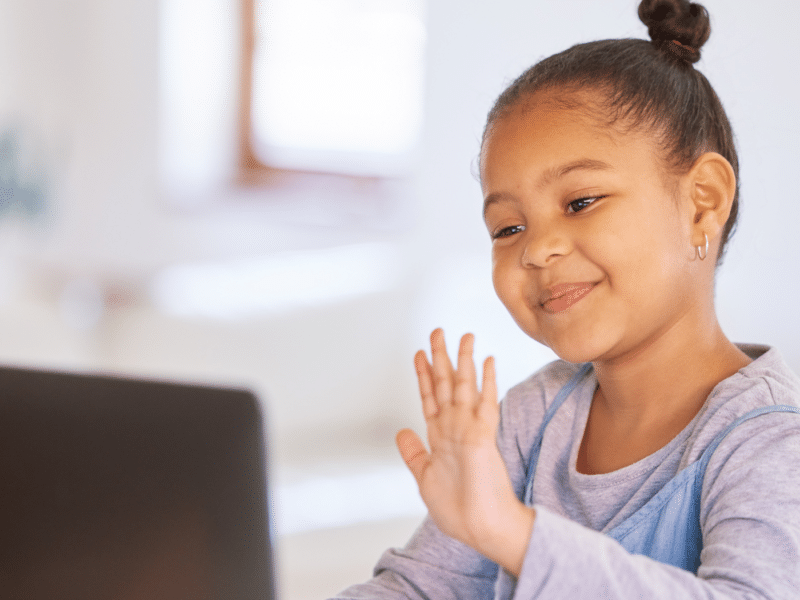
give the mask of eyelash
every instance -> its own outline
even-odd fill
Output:
[[[524,226],[520,225],[516,225],[514,226],[506,227],[499,230],[492,234],[491,238],[494,240],[512,235],[519,232],[524,231]]]
[[[569,214],[576,214],[584,210],[594,202],[604,197],[605,196],[590,196],[576,199],[568,203],[566,211]],[[494,240],[501,238],[508,237],[517,233],[524,231],[525,227],[521,225],[515,225],[513,226],[503,228],[492,234],[491,238]],[[588,201],[592,201],[582,208],[576,210],[573,208],[573,204],[578,203],[583,203]]]
[[[604,196],[593,196],[591,197],[585,197],[576,199],[572,201],[567,204],[567,213],[571,214],[575,214],[582,211],[590,205],[595,201],[602,198]],[[570,208],[576,203],[588,202],[586,201],[592,201],[582,208],[578,210],[573,209],[571,211]]]

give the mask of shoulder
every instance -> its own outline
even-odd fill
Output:
[[[724,380],[715,388],[715,392],[727,396],[735,396],[746,400],[755,407],[771,405],[785,405],[800,406],[800,379],[785,362],[777,349],[764,346],[747,344],[738,346],[752,358],[752,362],[730,377]]]
[[[742,349],[753,358],[752,362],[730,377],[722,381],[715,387],[698,415],[695,430],[693,436],[696,447],[705,447],[713,438],[740,418],[755,410],[773,406],[800,407],[800,379],[786,364],[776,349],[764,346],[748,345],[740,345]],[[756,429],[777,425],[794,428],[800,424],[800,415],[789,415],[785,412],[775,412],[745,422],[737,427],[737,431]]]
[[[753,362],[716,386],[698,417],[697,426],[693,434],[696,457],[717,438],[723,436],[710,458],[706,472],[706,489],[720,478],[725,479],[745,467],[748,472],[764,471],[764,476],[774,478],[785,464],[795,462],[786,460],[787,455],[800,454],[800,414],[791,411],[800,407],[800,379],[784,362],[777,350],[764,347],[742,346],[746,350],[757,354]]]

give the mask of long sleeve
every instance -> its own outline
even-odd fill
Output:
[[[718,449],[706,472],[701,513],[704,546],[698,575],[637,555],[632,555],[611,538],[537,506],[537,517],[521,573],[513,594],[514,600],[561,598],[646,599],[787,599],[800,597],[800,462],[800,416],[780,413],[744,424],[732,433]]]
[[[368,582],[349,587],[334,598],[340,599],[388,599],[474,600],[492,598],[497,571],[496,565],[472,549],[441,533],[431,519],[427,518],[403,549],[390,549],[384,553],[374,570],[375,577]]]

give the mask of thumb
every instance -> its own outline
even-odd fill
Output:
[[[410,429],[402,429],[396,436],[396,444],[400,453],[402,458],[419,484],[425,470],[430,462],[430,456],[418,435]]]

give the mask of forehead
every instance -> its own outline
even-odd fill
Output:
[[[653,135],[640,130],[623,127],[624,123],[611,124],[596,101],[587,93],[578,98],[571,96],[569,103],[563,102],[555,91],[526,98],[509,109],[488,128],[481,148],[480,167],[481,182],[484,187],[499,175],[523,171],[531,173],[538,172],[540,176],[558,169],[560,165],[582,162],[602,161],[615,168],[654,169],[661,171],[661,160]]]

